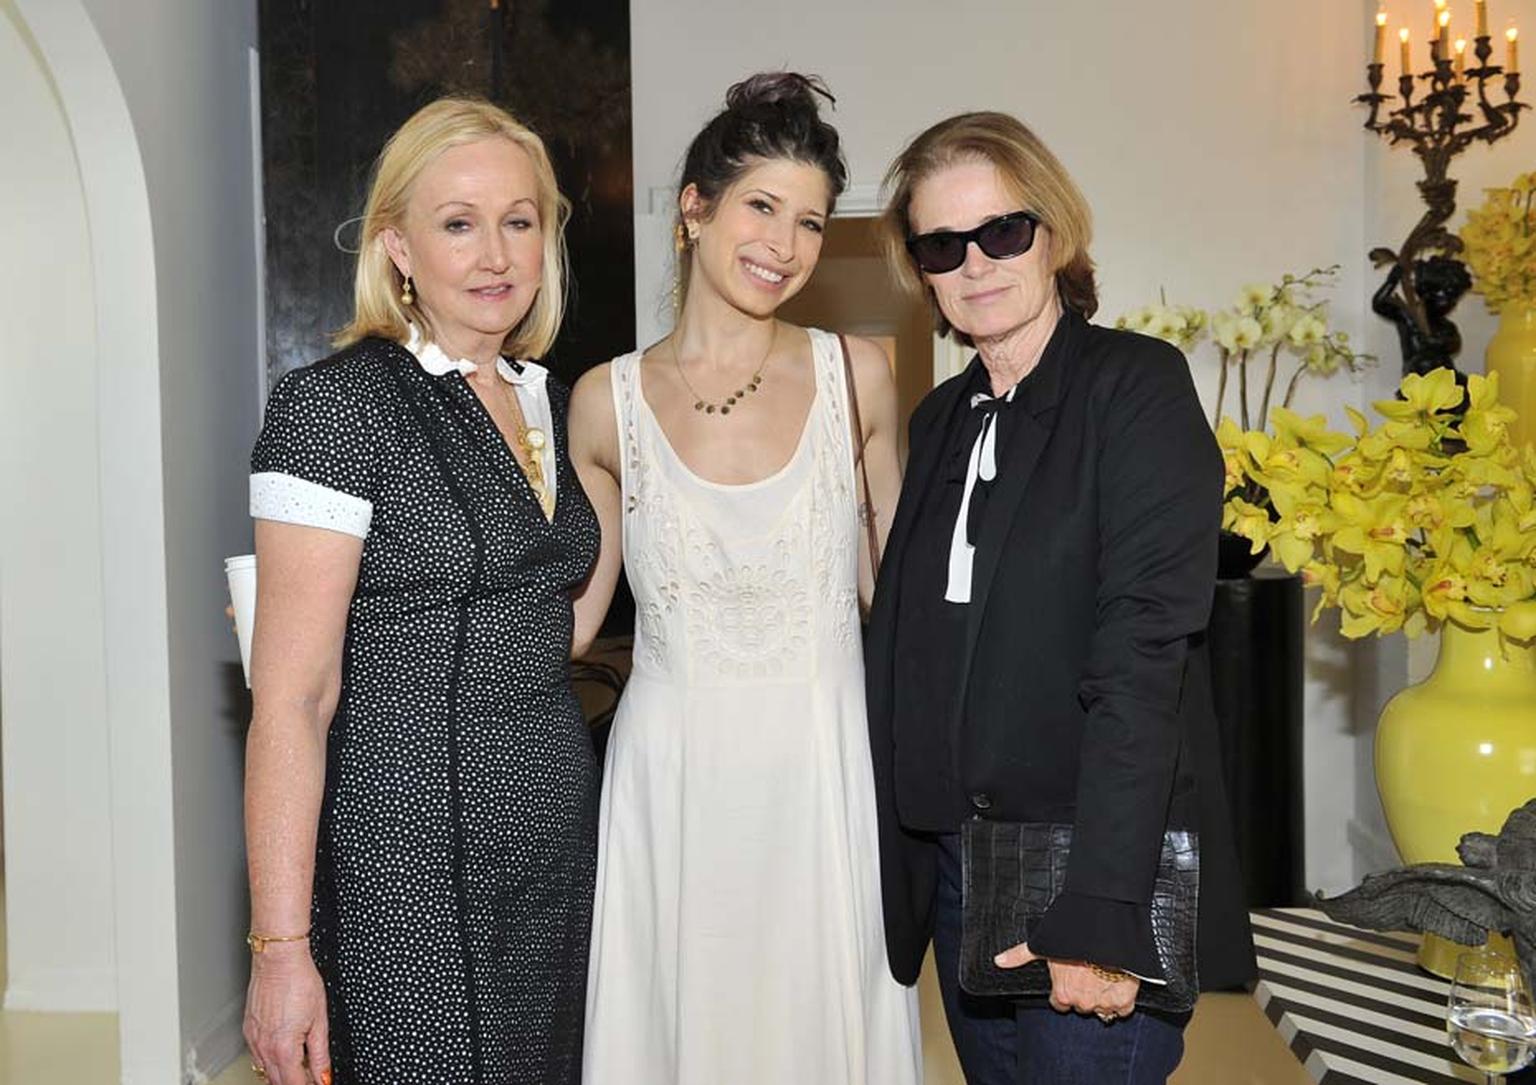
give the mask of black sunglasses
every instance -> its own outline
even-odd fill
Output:
[[[969,231],[937,231],[908,237],[905,244],[908,251],[922,271],[929,274],[943,274],[957,269],[964,263],[969,244],[974,241],[985,255],[994,260],[1009,259],[1026,253],[1032,246],[1039,221],[1037,216],[1027,211],[1018,211],[994,218]]]

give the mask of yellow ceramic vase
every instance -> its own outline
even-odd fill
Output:
[[[1381,716],[1374,747],[1377,784],[1393,840],[1405,863],[1457,861],[1455,846],[1466,831],[1498,832],[1511,811],[1536,795],[1536,649],[1501,640],[1496,630],[1470,631],[1447,621],[1442,628],[1439,655],[1433,673],[1422,683],[1405,688],[1389,701]],[[1465,948],[1426,936],[1419,963],[1438,975],[1453,975],[1455,955]]]
[[[1536,306],[1508,306],[1502,312],[1498,330],[1487,348],[1486,367],[1488,373],[1499,373],[1500,401],[1516,411],[1518,417],[1511,428],[1511,438],[1518,448],[1522,444],[1536,444]]]

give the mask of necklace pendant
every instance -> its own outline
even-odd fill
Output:
[[[542,451],[546,446],[547,441],[546,436],[541,428],[528,428],[523,435],[523,442],[526,449],[533,452]]]

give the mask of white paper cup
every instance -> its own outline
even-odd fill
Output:
[[[256,555],[240,555],[224,559],[230,597],[234,613],[235,627],[246,685],[250,688],[250,659],[257,586]]]

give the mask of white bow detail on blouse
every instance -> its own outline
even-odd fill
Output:
[[[962,498],[952,533],[945,601],[969,604],[971,600],[975,545],[969,538],[968,526],[973,493],[978,480],[992,482],[997,474],[996,447],[1000,405],[1011,403],[1018,388],[1016,383],[1004,396],[995,397],[983,392],[973,394],[970,403],[972,410],[980,408],[984,410],[982,425],[971,449]]]

